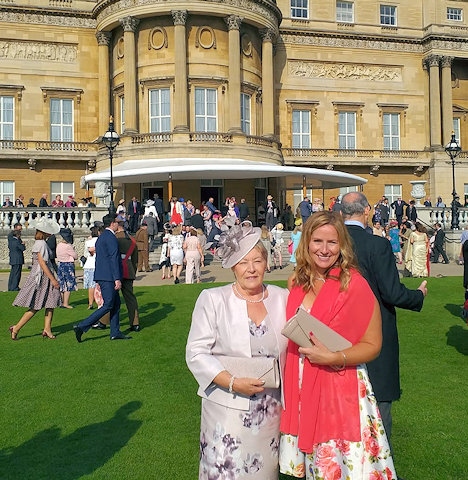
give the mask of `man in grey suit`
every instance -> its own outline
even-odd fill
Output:
[[[19,222],[14,225],[14,229],[8,235],[9,263],[11,267],[8,283],[8,291],[19,291],[19,285],[21,278],[22,267],[24,263],[24,251],[26,247],[21,238],[22,226]]]
[[[119,291],[122,285],[121,281],[123,275],[121,257],[118,243],[115,233],[118,229],[118,225],[115,214],[109,214],[103,217],[103,222],[105,229],[98,238],[96,242],[95,249],[96,262],[95,267],[94,280],[99,284],[103,300],[102,307],[94,311],[90,316],[73,327],[78,342],[82,342],[82,335],[86,332],[106,314],[110,313],[110,340],[126,340],[131,338],[124,335],[120,330],[120,322],[119,318],[121,301],[120,300]]]
[[[392,423],[391,411],[392,401],[400,399],[399,346],[395,307],[416,311],[420,311],[423,305],[424,298],[427,294],[426,281],[423,281],[417,290],[411,290],[401,284],[394,255],[389,241],[385,238],[368,234],[365,229],[370,211],[370,206],[366,197],[361,192],[352,192],[345,195],[342,200],[342,214],[353,241],[354,249],[361,272],[368,282],[379,303],[382,317],[382,331],[383,337],[381,353],[378,357],[367,365],[369,375],[382,417],[387,436],[390,442]]]

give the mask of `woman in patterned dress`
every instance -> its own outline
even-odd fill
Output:
[[[182,271],[183,266],[184,256],[183,246],[184,238],[181,233],[182,227],[178,224],[172,231],[168,238],[168,246],[167,255],[170,259],[171,264],[172,268],[172,274],[174,278],[174,283],[176,284],[180,283],[180,275]]]
[[[281,420],[280,465],[281,472],[295,477],[318,480],[343,479],[354,480],[385,479],[397,479],[394,468],[389,445],[365,365],[379,354],[382,340],[380,307],[365,279],[358,273],[351,240],[341,216],[335,212],[316,212],[303,227],[303,233],[296,253],[297,267],[287,283],[290,290],[286,314],[289,319],[295,314],[298,308],[302,308],[350,341],[352,346],[342,351],[332,352],[310,332],[311,346],[303,349],[289,340],[284,380],[285,406]]]
[[[77,253],[73,246],[73,234],[69,228],[61,228],[60,233],[62,239],[58,244],[56,250],[56,259],[59,263],[58,270],[57,272],[60,285],[60,290],[62,294],[62,308],[74,308],[69,303],[71,291],[77,290],[77,286],[75,272],[75,261],[78,257]]]
[[[284,361],[286,339],[280,334],[285,322],[287,291],[279,287],[262,284],[266,267],[267,252],[260,241],[260,228],[252,228],[251,222],[245,222],[221,234],[217,254],[222,260],[222,267],[232,269],[235,277],[235,284],[203,290],[195,305],[186,351],[186,361],[199,385],[198,393],[202,398],[199,480],[236,480],[245,479],[278,480],[279,421],[281,409],[281,388],[264,388],[262,381],[256,378],[237,378],[223,367],[219,356],[255,357],[262,356],[278,358],[281,366]]]
[[[59,225],[54,221],[46,217],[41,217],[36,224],[35,242],[32,248],[32,267],[29,275],[13,303],[14,306],[19,306],[28,308],[17,324],[9,327],[12,340],[16,340],[20,330],[40,309],[45,308],[45,318],[42,336],[51,339],[55,338],[51,330],[51,326],[54,309],[60,305],[60,296],[59,283],[53,274],[54,270],[50,262],[50,250],[46,243],[46,239],[60,231]]]

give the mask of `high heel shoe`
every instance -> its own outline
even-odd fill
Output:
[[[16,331],[15,333],[14,330],[14,326],[10,326],[9,329],[11,335],[11,339],[15,341],[18,340],[17,335]]]
[[[45,330],[44,332],[43,330],[42,335],[43,338],[54,339],[56,338],[56,336],[52,334],[50,336]]]

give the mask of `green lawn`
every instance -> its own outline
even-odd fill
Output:
[[[10,307],[15,295],[11,292],[0,293],[0,350],[2,371],[0,387],[0,479],[129,479],[192,480],[197,478],[198,458],[199,400],[196,394],[196,384],[185,365],[184,352],[193,303],[205,284],[136,288],[144,329],[128,342],[109,342],[108,331],[92,331],[85,335],[82,345],[76,342],[71,326],[88,314],[86,291],[72,292],[73,310],[56,309],[53,330],[57,335],[57,340],[44,340],[40,337],[43,321],[42,311],[20,333],[18,343],[9,339],[8,327],[19,319],[24,309]],[[409,480],[466,480],[465,444],[468,365],[468,329],[459,315],[463,292],[460,278],[431,278],[429,282],[429,295],[422,313],[399,311],[403,397],[394,407],[394,446],[399,474]],[[122,326],[126,328],[126,311],[122,309]],[[409,278],[406,283],[415,287],[419,283]]]

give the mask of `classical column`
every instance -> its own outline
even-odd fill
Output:
[[[98,44],[98,64],[99,72],[98,77],[99,99],[99,115],[98,119],[99,131],[102,134],[107,131],[111,105],[110,86],[110,68],[109,49],[110,41],[112,36],[111,32],[103,31],[96,32],[96,37]]]
[[[242,18],[234,15],[225,18],[229,33],[229,116],[229,132],[234,133],[242,133],[241,124],[240,97],[241,93],[240,50],[240,27],[242,22]]]
[[[133,17],[126,17],[119,20],[124,30],[124,101],[125,123],[125,133],[135,133],[138,131],[137,124],[137,99],[136,68],[135,33],[140,20]]]
[[[442,144],[444,145],[450,142],[451,136],[453,129],[453,116],[452,93],[451,67],[454,57],[444,56],[441,59],[442,74],[441,79],[442,119]]]
[[[273,42],[275,38],[275,34],[273,30],[269,29],[264,29],[259,32],[262,38],[262,102],[263,120],[262,135],[268,137],[275,137],[274,118],[274,86],[273,51]]]
[[[174,126],[173,130],[176,132],[184,132],[189,130],[188,113],[188,86],[186,53],[187,49],[186,42],[186,30],[187,10],[173,10],[171,13],[174,24],[174,38],[175,60],[175,77],[174,114]]]
[[[431,55],[426,60],[429,71],[429,94],[430,116],[430,142],[432,147],[437,146],[441,146],[441,121],[440,98],[439,64],[439,56]]]

